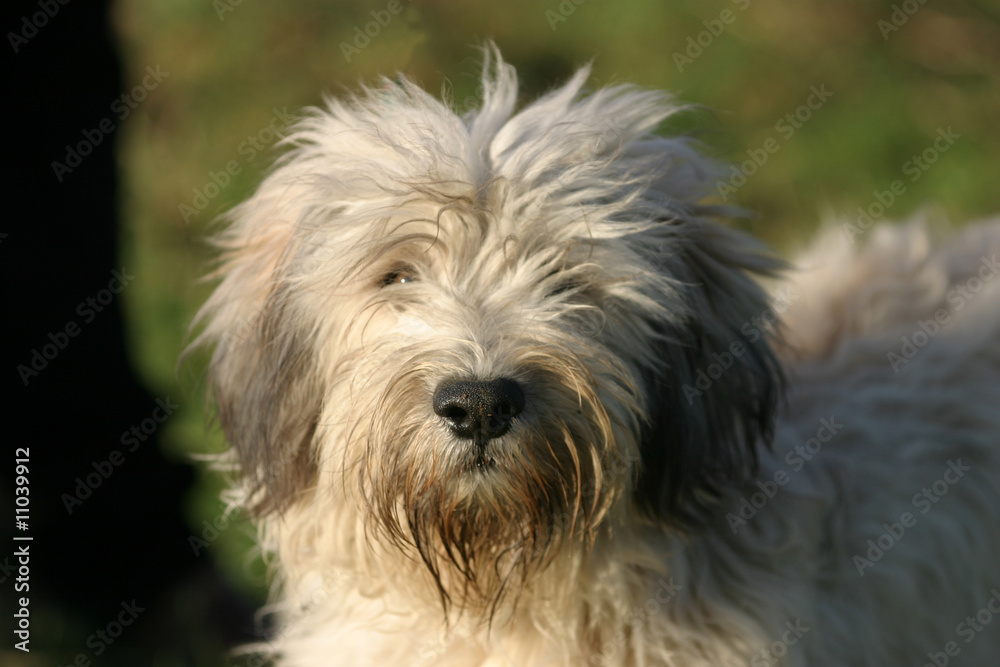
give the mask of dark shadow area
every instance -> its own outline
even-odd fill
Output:
[[[169,397],[154,397],[136,381],[125,353],[121,292],[128,289],[129,269],[118,258],[117,176],[114,145],[118,127],[99,124],[109,116],[109,106],[122,92],[119,63],[107,22],[108,2],[60,2],[8,2],[4,12],[7,100],[15,110],[6,127],[12,146],[7,155],[7,209],[0,232],[0,259],[5,309],[3,439],[9,446],[2,479],[3,529],[0,533],[0,581],[3,627],[0,663],[7,665],[99,664],[103,665],[220,664],[223,647],[249,639],[250,606],[228,588],[206,556],[197,557],[187,542],[191,531],[181,514],[180,502],[193,477],[191,467],[166,461],[158,446],[155,426],[171,412]],[[28,448],[29,510],[26,531],[14,524],[14,448]],[[30,654],[15,650],[11,639],[17,598],[29,597]],[[15,549],[28,545],[30,575],[18,589]],[[11,530],[33,540],[14,542]]]

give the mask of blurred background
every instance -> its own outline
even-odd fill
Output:
[[[592,87],[623,82],[667,90],[700,107],[672,120],[666,131],[695,131],[712,154],[737,165],[719,194],[756,212],[756,217],[735,223],[789,254],[828,219],[894,219],[920,214],[953,226],[1000,211],[1000,5],[994,0],[954,1],[618,0],[516,0],[488,3],[392,0],[355,1],[143,0],[59,5],[55,0],[35,0],[7,8],[8,68],[22,121],[7,127],[23,167],[9,163],[14,209],[0,247],[16,331],[9,347],[10,436],[34,443],[33,511],[37,537],[32,586],[32,653],[0,645],[0,663],[8,665],[210,665],[255,663],[222,657],[228,647],[251,640],[268,625],[252,611],[266,600],[265,568],[252,550],[251,529],[237,517],[226,516],[218,496],[226,481],[193,458],[225,448],[204,407],[203,357],[178,365],[192,317],[212,286],[199,281],[213,256],[205,240],[215,217],[249,194],[275,156],[274,143],[298,109],[385,75],[403,72],[433,92],[445,91],[459,111],[476,107],[480,43],[491,37],[520,72],[524,100],[556,86],[584,63],[593,62]],[[33,356],[72,322],[83,328],[40,371]],[[13,592],[9,565],[0,573],[5,619]],[[125,460],[90,488],[116,449]]]

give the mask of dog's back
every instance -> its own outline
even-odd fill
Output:
[[[1000,222],[990,221],[968,226],[947,243],[934,244],[925,225],[881,226],[856,243],[839,228],[830,228],[799,261],[783,318],[791,376],[789,402],[758,490],[781,516],[782,536],[813,534],[815,551],[805,579],[818,599],[813,601],[814,635],[800,645],[810,665],[995,665],[1000,655],[1000,629],[991,620],[1000,614],[1000,293]],[[742,530],[753,536],[753,518]]]

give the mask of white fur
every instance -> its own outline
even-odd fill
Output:
[[[785,305],[770,305],[748,273],[771,274],[778,265],[759,245],[711,219],[734,211],[703,204],[719,171],[689,140],[652,134],[677,107],[666,94],[622,86],[581,94],[587,71],[518,112],[516,74],[488,50],[481,108],[461,117],[404,79],[310,112],[285,142],[289,150],[221,235],[220,286],[202,310],[200,344],[215,345],[211,376],[222,422],[246,474],[241,502],[260,519],[263,546],[274,562],[280,631],[256,648],[276,655],[280,665],[541,666],[922,665],[952,642],[960,652],[948,665],[1000,665],[1000,278],[968,283],[1000,253],[1000,224],[986,221],[937,250],[921,226],[875,228],[857,248],[835,227],[798,260]],[[513,377],[525,387],[526,411],[491,449],[498,463],[491,473],[472,473],[458,465],[462,447],[430,408],[435,385],[449,377]],[[435,538],[426,549],[452,602],[446,605],[403,520],[420,500],[432,525],[457,526],[461,516],[475,517],[468,568],[480,591],[469,589]],[[908,511],[916,522],[860,575],[855,559]],[[938,312],[948,319],[895,373],[888,357]],[[994,623],[967,639],[960,626],[992,597]],[[780,385],[772,344],[790,375],[772,435],[770,394]],[[916,496],[948,476],[956,480],[924,514]],[[541,486],[555,495],[560,517],[547,517]],[[529,528],[554,538],[533,551]],[[781,309],[781,327],[757,326]],[[413,281],[382,285],[401,271]],[[946,473],[958,460],[968,471]]]

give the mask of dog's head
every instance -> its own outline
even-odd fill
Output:
[[[621,86],[581,95],[588,70],[517,113],[515,72],[490,51],[484,71],[481,107],[462,117],[406,80],[389,82],[310,113],[285,140],[288,150],[254,196],[234,210],[220,241],[224,251],[219,287],[201,312],[202,342],[215,344],[209,375],[221,423],[240,460],[252,512],[261,515],[313,505],[317,523],[333,512],[352,513],[338,521],[423,560],[445,601],[491,600],[564,548],[585,548],[611,516],[679,525],[699,522],[719,491],[752,470],[759,441],[767,437],[782,381],[765,332],[746,326],[767,309],[766,296],[747,274],[777,267],[751,240],[710,220],[725,211],[702,203],[718,172],[686,138],[659,138],[652,131],[677,108],[667,95]]]

